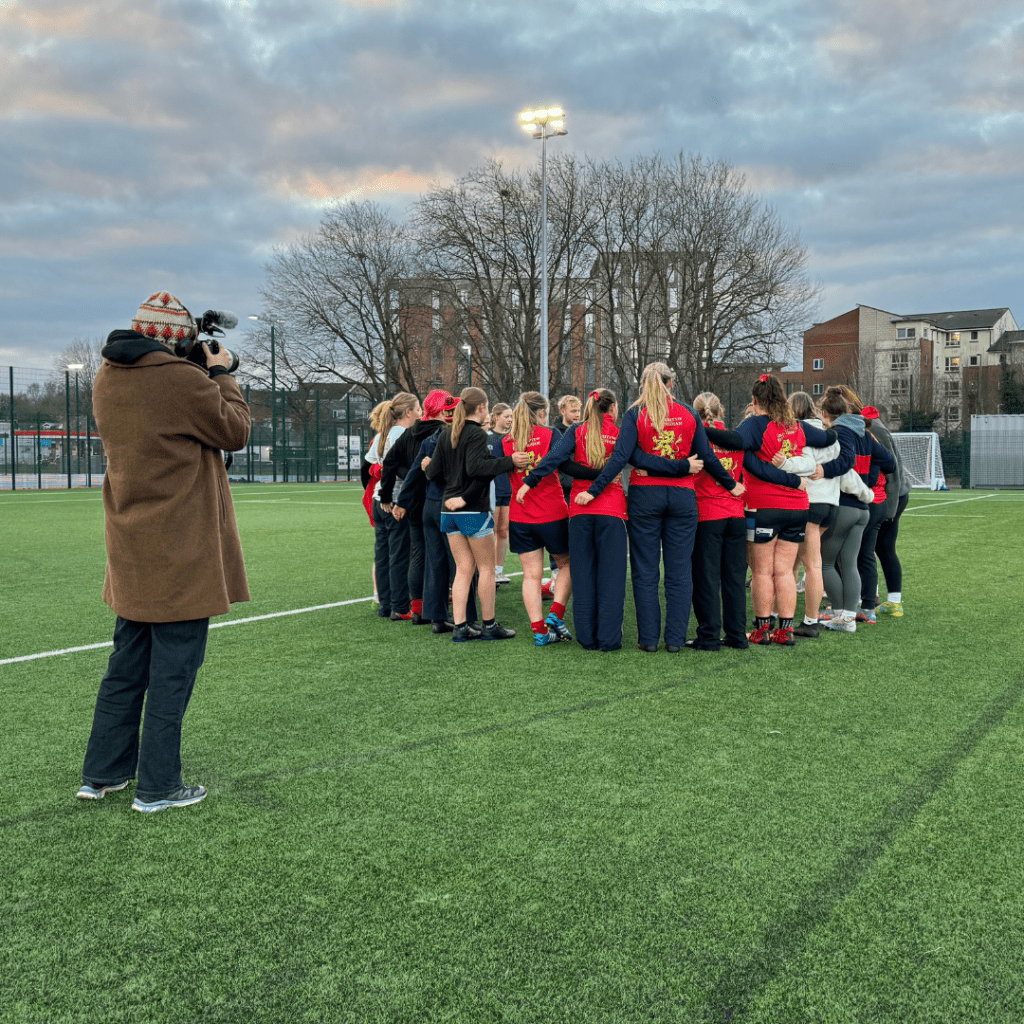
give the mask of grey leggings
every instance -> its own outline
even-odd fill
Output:
[[[858,566],[858,559],[863,533],[869,518],[869,509],[840,505],[833,525],[822,535],[821,542],[822,576],[826,592],[834,610],[854,610],[860,606],[861,592],[861,582]],[[836,566],[837,560],[840,566],[838,572]]]

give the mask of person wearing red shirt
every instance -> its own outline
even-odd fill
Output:
[[[697,412],[672,398],[673,373],[665,363],[650,363],[641,374],[641,398],[624,414],[615,448],[599,477],[574,500],[583,506],[595,500],[629,463],[646,470],[639,460],[650,454],[671,461],[677,474],[670,477],[632,472],[627,502],[633,590],[636,609],[639,649],[655,654],[661,637],[660,572],[662,558],[665,566],[665,648],[672,654],[684,649],[692,596],[691,560],[698,518],[694,489],[695,475],[705,468],[727,490],[742,496],[744,488],[724,470],[711,448]]]
[[[692,559],[692,573],[694,582],[693,607],[698,626],[695,639],[687,643],[697,650],[718,651],[722,644],[737,649],[747,649],[749,645],[746,630],[746,523],[743,499],[726,490],[706,472],[696,476],[695,486],[698,514],[698,523]],[[697,395],[692,405],[707,427],[724,429],[722,405],[718,397],[709,391]],[[740,481],[743,467],[743,452],[718,447],[712,439],[712,447],[723,467],[735,480]],[[724,626],[725,638],[720,637]]]
[[[532,488],[524,482],[529,471],[541,463],[557,439],[555,431],[547,426],[548,400],[538,392],[523,392],[514,408],[511,429],[502,442],[503,455],[510,456],[518,451],[529,454],[528,467],[508,473],[513,499],[510,505],[509,546],[511,551],[519,556],[523,571],[523,601],[530,620],[536,647],[560,641],[571,642],[572,636],[564,622],[565,609],[571,592],[571,578],[568,553],[568,508],[557,474],[549,475]],[[555,582],[552,609],[546,621],[543,612],[542,583],[545,547],[552,556],[559,570]]]

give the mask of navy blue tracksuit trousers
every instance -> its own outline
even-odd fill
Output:
[[[377,589],[380,602],[379,615],[384,617],[393,612],[408,614],[410,607],[409,582],[410,539],[408,518],[397,520],[389,513],[384,513],[378,500],[374,500],[373,505],[375,532],[375,560]]]
[[[451,553],[446,535],[440,531],[441,500],[425,499],[422,521],[424,544],[423,617],[436,623],[448,620],[448,594],[456,573],[455,561]],[[475,597],[475,579],[468,596],[466,621],[472,623],[479,622]]]
[[[695,647],[702,650],[718,650],[721,645],[721,635],[724,626],[725,636],[732,646],[747,647],[746,624],[746,598],[745,579],[747,567],[746,542],[746,519],[739,517],[699,521],[692,558],[693,608],[697,623]]]
[[[576,638],[584,648],[590,650],[612,651],[621,649],[627,565],[627,534],[625,521],[617,517],[598,514],[577,514],[569,518],[569,555],[572,578],[573,616]]]
[[[635,484],[629,488],[627,499],[629,547],[639,644],[646,647],[657,647],[661,636],[661,614],[659,590],[661,560],[664,559],[666,607],[664,636],[666,644],[682,647],[685,643],[692,596],[691,560],[698,519],[695,491],[688,487]]]

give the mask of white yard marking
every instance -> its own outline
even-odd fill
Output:
[[[969,498],[948,501],[937,501],[928,505],[929,508],[940,507],[944,508],[948,506],[964,503],[988,499],[992,497],[991,493]],[[921,512],[908,511],[903,514],[903,518],[913,515],[921,515]]]
[[[230,620],[211,624],[210,629],[223,628],[297,615],[373,601],[371,596],[361,598],[262,615]],[[0,666],[63,655],[113,647],[112,641],[45,652],[0,660]],[[511,576],[522,576],[521,572],[507,574]]]

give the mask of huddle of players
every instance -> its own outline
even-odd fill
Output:
[[[375,574],[380,616],[432,625],[434,633],[452,633],[453,641],[509,639],[516,634],[495,620],[496,565],[504,566],[504,539],[523,565],[523,599],[536,646],[573,640],[564,618],[571,594],[576,640],[587,650],[621,649],[627,556],[630,560],[640,651],[656,653],[663,635],[665,650],[745,648],[751,643],[793,646],[795,636],[818,637],[820,628],[853,633],[857,622],[876,622],[877,546],[890,592],[883,610],[902,616],[900,568],[894,545],[907,496],[892,439],[848,387],[829,387],[818,408],[803,391],[788,399],[776,377],[764,374],[754,383],[746,417],[736,430],[724,429],[721,403],[713,393],[699,394],[691,407],[673,399],[671,370],[664,363],[652,363],[642,373],[640,398],[621,417],[614,393],[602,387],[589,394],[578,423],[563,415],[563,433],[547,425],[548,401],[536,391],[523,393],[512,410],[498,405],[492,418],[484,391],[466,387],[459,398],[431,391],[421,410],[417,398],[404,392],[373,410],[375,436],[363,467],[367,510],[376,529]],[[553,558],[553,604],[545,617],[542,587],[545,549]],[[805,617],[795,626],[798,559],[805,567]],[[747,633],[745,575],[749,563],[755,623]],[[691,603],[699,626],[694,639],[685,639]],[[665,567],[665,633],[659,593],[662,560]],[[832,608],[818,613],[824,591]],[[631,466],[627,494],[621,476]]]

